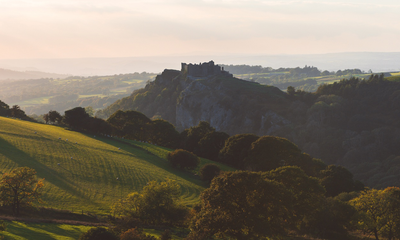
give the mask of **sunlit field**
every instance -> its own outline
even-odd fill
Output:
[[[46,96],[48,97],[41,97],[27,100],[14,103],[14,105],[17,105],[26,107],[38,105],[47,104],[49,103],[49,98],[51,98],[51,96]]]
[[[29,223],[17,222],[15,221],[11,222],[5,221],[7,227],[6,231],[0,233],[0,235],[4,235],[6,240],[29,240],[33,239],[48,240],[73,240],[78,239],[81,234],[89,230],[92,226],[81,226],[62,224],[38,223]]]
[[[21,166],[27,166],[36,170],[39,178],[44,178],[45,185],[42,196],[44,203],[40,206],[69,210],[74,212],[89,211],[99,214],[109,214],[112,203],[132,192],[141,190],[151,180],[163,181],[169,179],[175,180],[180,184],[182,192],[181,201],[185,204],[191,206],[198,202],[200,193],[206,186],[199,178],[192,173],[185,172],[172,168],[164,157],[169,150],[164,148],[137,142],[138,147],[117,139],[83,134],[55,126],[40,124],[0,117],[0,171],[4,173]],[[202,160],[202,164],[207,163],[209,160]],[[223,169],[228,170],[225,166]]]
[[[73,225],[66,224],[46,223],[29,223],[13,221],[5,221],[6,225],[6,231],[0,233],[0,236],[4,236],[6,240],[30,240],[34,239],[47,240],[74,240],[78,239],[81,234],[94,227],[93,226]],[[163,232],[162,230],[144,229],[144,233],[151,235],[157,238],[159,238]],[[183,238],[181,238],[173,234],[172,235],[172,240],[179,240]]]

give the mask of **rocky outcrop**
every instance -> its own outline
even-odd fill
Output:
[[[216,69],[213,64],[183,65],[183,70],[166,70],[152,82],[148,83],[144,89],[136,90],[130,97],[119,100],[106,110],[111,114],[118,110],[138,110],[150,118],[162,118],[174,124],[179,132],[196,125],[201,121],[207,121],[218,131],[222,131],[231,135],[243,133],[252,133],[259,136],[270,135],[284,137],[298,145],[300,149],[314,157],[321,158],[326,164],[340,164],[351,170],[357,179],[361,180],[370,186],[400,186],[400,126],[399,121],[400,83],[378,79],[364,81],[353,79],[330,85],[323,85],[316,94],[298,91],[294,94],[286,94],[277,88],[235,78],[228,74],[218,74],[223,69]]]
[[[184,129],[198,124],[199,121],[207,121],[218,131],[223,131],[230,134],[247,133],[254,133],[260,135],[264,135],[271,134],[284,126],[291,124],[289,120],[275,112],[269,109],[261,112],[248,111],[248,114],[243,114],[247,111],[243,108],[247,105],[247,101],[241,101],[230,95],[231,92],[218,77],[213,77],[205,79],[193,81],[190,85],[181,92],[176,108],[176,119],[175,126],[179,129]]]

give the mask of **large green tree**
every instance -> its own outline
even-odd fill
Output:
[[[307,175],[303,170],[296,166],[289,166],[285,167],[281,167],[265,173],[266,178],[282,183],[286,189],[292,193],[294,197],[291,223],[294,225],[290,226],[295,230],[304,231],[309,228],[308,224],[315,219],[318,211],[322,207],[325,197],[325,191],[318,179]]]
[[[359,211],[358,227],[363,231],[368,232],[374,235],[376,240],[379,240],[380,237],[384,237],[390,240],[400,238],[400,188],[396,187],[390,187],[383,190],[372,189],[362,192],[359,197],[351,200],[351,204]]]
[[[123,199],[114,206],[114,213],[121,215],[129,219],[140,219],[143,223],[155,225],[160,224],[178,225],[182,223],[187,213],[187,209],[178,203],[178,199],[180,195],[180,186],[174,181],[168,180],[164,182],[160,182],[152,181],[147,184],[140,193],[136,192],[129,194],[127,198]]]
[[[149,142],[162,146],[171,148],[175,148],[177,147],[179,143],[180,137],[179,133],[176,131],[175,126],[168,122],[168,121],[160,119],[156,119],[148,123],[148,129],[149,133],[147,139]]]
[[[191,237],[195,239],[206,239],[213,236],[223,239],[262,239],[266,237],[272,237],[285,234],[292,209],[291,204],[293,200],[293,195],[280,183],[266,179],[259,173],[241,171],[239,172],[230,172],[214,178],[209,188],[204,191],[201,195],[201,208],[196,214],[191,223]]]
[[[284,138],[277,137],[271,136],[263,136],[251,144],[251,149],[250,147],[249,153],[245,160],[246,167],[251,170],[258,171],[269,171],[282,166],[289,165],[295,165],[296,160],[301,154],[301,150],[294,144],[288,140]]]
[[[56,111],[52,110],[51,109],[48,113],[49,121],[55,123],[59,123],[57,124],[61,123],[62,119],[62,117],[60,113]]]
[[[256,141],[259,137],[253,134],[238,134],[228,138],[225,142],[224,147],[220,151],[219,156],[219,160],[224,163],[232,166],[236,168],[244,170],[245,168],[245,164],[244,159],[248,156],[250,148],[252,143]]]
[[[206,164],[200,169],[199,173],[202,180],[209,182],[211,182],[212,179],[217,176],[221,173],[221,169],[216,165],[214,164]]]
[[[224,132],[220,132],[214,131],[208,133],[202,138],[198,141],[198,146],[195,153],[199,156],[202,157],[215,161],[219,160],[218,159],[219,151],[224,147],[226,139],[229,139],[229,135]]]
[[[19,105],[13,105],[9,110],[11,116],[17,118],[22,118],[26,116],[24,111],[21,109]]]
[[[199,162],[199,158],[194,154],[188,151],[181,149],[176,149],[175,151],[169,152],[167,156],[167,160],[175,167],[177,167],[181,169],[193,170],[194,169],[198,166]]]
[[[354,230],[354,221],[356,217],[357,212],[355,208],[346,202],[341,201],[335,198],[329,197],[324,199],[322,208],[317,209],[317,214],[316,218],[307,223],[308,225],[308,232],[317,237],[323,239],[350,239],[349,234],[349,230]]]
[[[90,118],[88,114],[86,112],[84,108],[80,107],[78,107],[65,111],[64,122],[65,123],[69,126],[74,129],[83,130],[87,127],[89,118]]]
[[[8,116],[9,112],[9,106],[5,103],[0,100],[0,116]]]
[[[182,140],[182,148],[191,152],[196,152],[198,148],[199,141],[207,134],[215,131],[215,128],[211,127],[211,126],[208,122],[204,121],[200,121],[197,126],[190,127],[189,129],[185,129],[181,134]]]
[[[142,113],[135,111],[124,111],[118,110],[107,119],[107,122],[111,124],[115,128],[119,130],[117,134],[124,135],[129,138],[143,141],[147,141],[148,129],[148,125],[146,124],[152,123],[150,119]]]
[[[61,123],[62,119],[63,119],[61,115],[61,114],[56,111],[50,110],[49,112],[43,115],[43,120],[44,120],[46,124],[50,122],[51,123],[59,123],[57,124]]]
[[[19,215],[21,206],[25,206],[30,205],[36,200],[40,200],[41,190],[43,186],[43,180],[38,180],[36,177],[36,170],[26,167],[21,167],[13,170],[9,173],[4,173],[1,179],[0,186],[0,198],[4,205],[10,205],[14,214]]]
[[[330,165],[325,169],[320,172],[321,184],[325,187],[326,191],[326,195],[329,197],[337,196],[339,194],[343,192],[350,192],[354,190],[362,190],[363,186],[358,186],[354,180],[353,181],[353,176],[351,172],[350,172],[345,168],[341,166]]]

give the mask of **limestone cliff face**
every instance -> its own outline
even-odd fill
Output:
[[[219,104],[219,100],[223,98],[225,94],[223,91],[215,91],[211,87],[207,86],[200,81],[193,81],[188,87],[181,92],[179,101],[176,106],[176,128],[183,129],[197,125],[199,121],[207,121],[219,131],[228,127],[232,122],[233,115],[232,110],[225,108]]]
[[[284,126],[291,124],[289,120],[270,109],[259,109],[255,100],[248,96],[244,99],[236,98],[232,94],[230,87],[216,77],[212,77],[193,81],[181,92],[176,107],[176,119],[175,126],[179,129],[184,129],[198,124],[199,121],[207,121],[218,131],[223,131],[230,134],[247,133],[253,133],[261,136],[271,134]]]
[[[103,113],[108,116],[118,110],[136,110],[143,113],[150,118],[162,118],[174,124],[178,131],[197,125],[201,121],[207,121],[218,131],[222,131],[232,135],[242,133],[253,133],[260,136],[273,134],[283,127],[291,124],[287,117],[291,103],[286,94],[277,88],[235,78],[230,74],[220,69],[212,74],[195,76],[189,74],[190,70],[199,72],[204,67],[210,68],[212,62],[205,65],[189,65],[180,71],[174,70],[164,70],[162,74],[158,75],[154,81],[147,84],[145,88],[134,91],[131,96],[122,99],[105,109]]]

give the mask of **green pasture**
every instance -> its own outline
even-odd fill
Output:
[[[44,178],[43,198],[44,202],[41,206],[69,210],[75,212],[88,211],[100,214],[109,214],[112,204],[117,200],[134,191],[140,191],[150,180],[163,181],[167,179],[174,179],[182,187],[181,202],[190,206],[198,202],[200,193],[205,189],[206,185],[192,174],[172,168],[165,159],[158,157],[165,153],[166,149],[151,145],[152,151],[115,139],[84,134],[64,129],[60,127],[0,117],[0,171],[4,173],[21,166],[26,166],[35,169],[39,178]]]
[[[89,94],[87,95],[79,95],[79,99],[93,97],[98,97],[100,98],[107,97],[107,95],[99,94]]]
[[[26,107],[38,105],[47,104],[49,103],[49,98],[51,98],[51,96],[47,96],[43,97],[35,98],[23,101],[13,103],[12,105],[19,105],[21,107]]]
[[[167,161],[167,156],[170,151],[174,151],[171,149],[154,145],[146,143],[128,140],[125,140],[139,147],[144,149],[149,152]],[[223,171],[233,171],[237,170],[233,168],[223,164],[209,160],[204,158],[200,158],[200,163],[195,172],[198,172],[202,166],[206,164],[210,164],[211,163],[217,165]]]
[[[122,82],[124,83],[131,84],[140,83],[144,81],[145,80],[135,79],[129,79],[131,80],[126,80]]]
[[[340,76],[333,75],[329,75],[325,76],[321,76],[312,78],[316,80],[318,84],[331,84],[335,82],[338,82],[343,79],[349,79],[350,77],[350,75]],[[353,74],[352,77],[364,78],[368,78],[369,75],[370,77],[370,74]]]
[[[81,234],[88,231],[89,229],[93,228],[92,226],[74,225],[65,224],[47,223],[29,223],[13,221],[5,221],[7,228],[5,232],[0,232],[0,236],[4,236],[4,240],[30,240],[34,239],[47,240],[74,240],[78,239]],[[159,230],[149,229],[144,229],[144,233],[151,235],[157,238],[159,238],[164,231]],[[172,235],[172,240],[179,240],[183,238],[181,238],[173,234]]]
[[[6,231],[0,233],[0,235],[3,235],[5,240],[30,240],[34,239],[47,240],[74,240],[78,239],[81,234],[89,230],[92,226],[83,226],[62,224],[44,223],[27,223],[14,221],[10,222],[9,221],[5,221],[7,227]]]
[[[122,87],[120,88],[110,89],[110,93],[113,94],[117,94],[126,93],[127,91],[127,87]]]
[[[234,74],[234,77],[241,78],[239,79],[246,78],[253,78],[266,77],[280,75],[289,74],[289,72],[272,72],[270,73],[256,73],[240,74]]]

